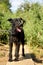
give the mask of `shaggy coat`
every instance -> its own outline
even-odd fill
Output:
[[[13,19],[11,18],[7,20],[11,23],[12,27],[9,34],[9,61],[13,60],[12,59],[12,53],[13,41],[16,47],[15,50],[15,60],[18,60],[19,54],[20,43],[21,45],[22,43],[22,56],[25,56],[24,51],[24,35],[23,24],[26,22],[21,18],[17,18]]]

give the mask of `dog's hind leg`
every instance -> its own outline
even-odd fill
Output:
[[[24,57],[25,56],[24,49],[24,44],[22,44],[22,56]]]

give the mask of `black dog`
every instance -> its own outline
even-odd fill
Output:
[[[12,52],[13,42],[14,42],[16,47],[15,52],[15,60],[17,61],[19,56],[19,52],[20,44],[22,44],[22,56],[25,56],[24,51],[24,34],[23,25],[25,21],[21,18],[17,18],[13,19],[11,18],[7,20],[10,21],[12,25],[12,28],[10,33],[9,34],[9,44],[10,48],[9,53],[9,61],[12,61]]]

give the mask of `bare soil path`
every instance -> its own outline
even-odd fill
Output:
[[[20,46],[20,51],[19,55],[20,53],[19,61],[14,61],[10,62],[8,61],[6,65],[34,65],[34,61],[33,63],[31,56],[29,52],[28,46],[26,44],[25,47],[25,57],[23,59],[22,54],[22,46]],[[13,53],[12,51],[13,56],[13,60],[15,58],[14,55],[14,51],[15,47],[13,47]]]

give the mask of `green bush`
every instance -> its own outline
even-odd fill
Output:
[[[43,48],[43,6],[41,6],[41,5],[37,3],[33,4],[32,3],[30,7],[30,4],[25,2],[25,3],[20,6],[20,8],[17,8],[19,9],[15,12],[17,13],[12,13],[8,7],[7,8],[7,3],[6,3],[2,1],[1,0],[0,6],[1,10],[0,11],[0,29],[3,30],[9,30],[11,27],[10,23],[6,20],[9,18],[14,18],[21,17],[27,22],[25,22],[23,27],[25,35],[26,42],[31,45],[34,46],[39,46]],[[4,42],[8,41],[8,32],[1,32],[0,30],[0,41],[4,41]]]

